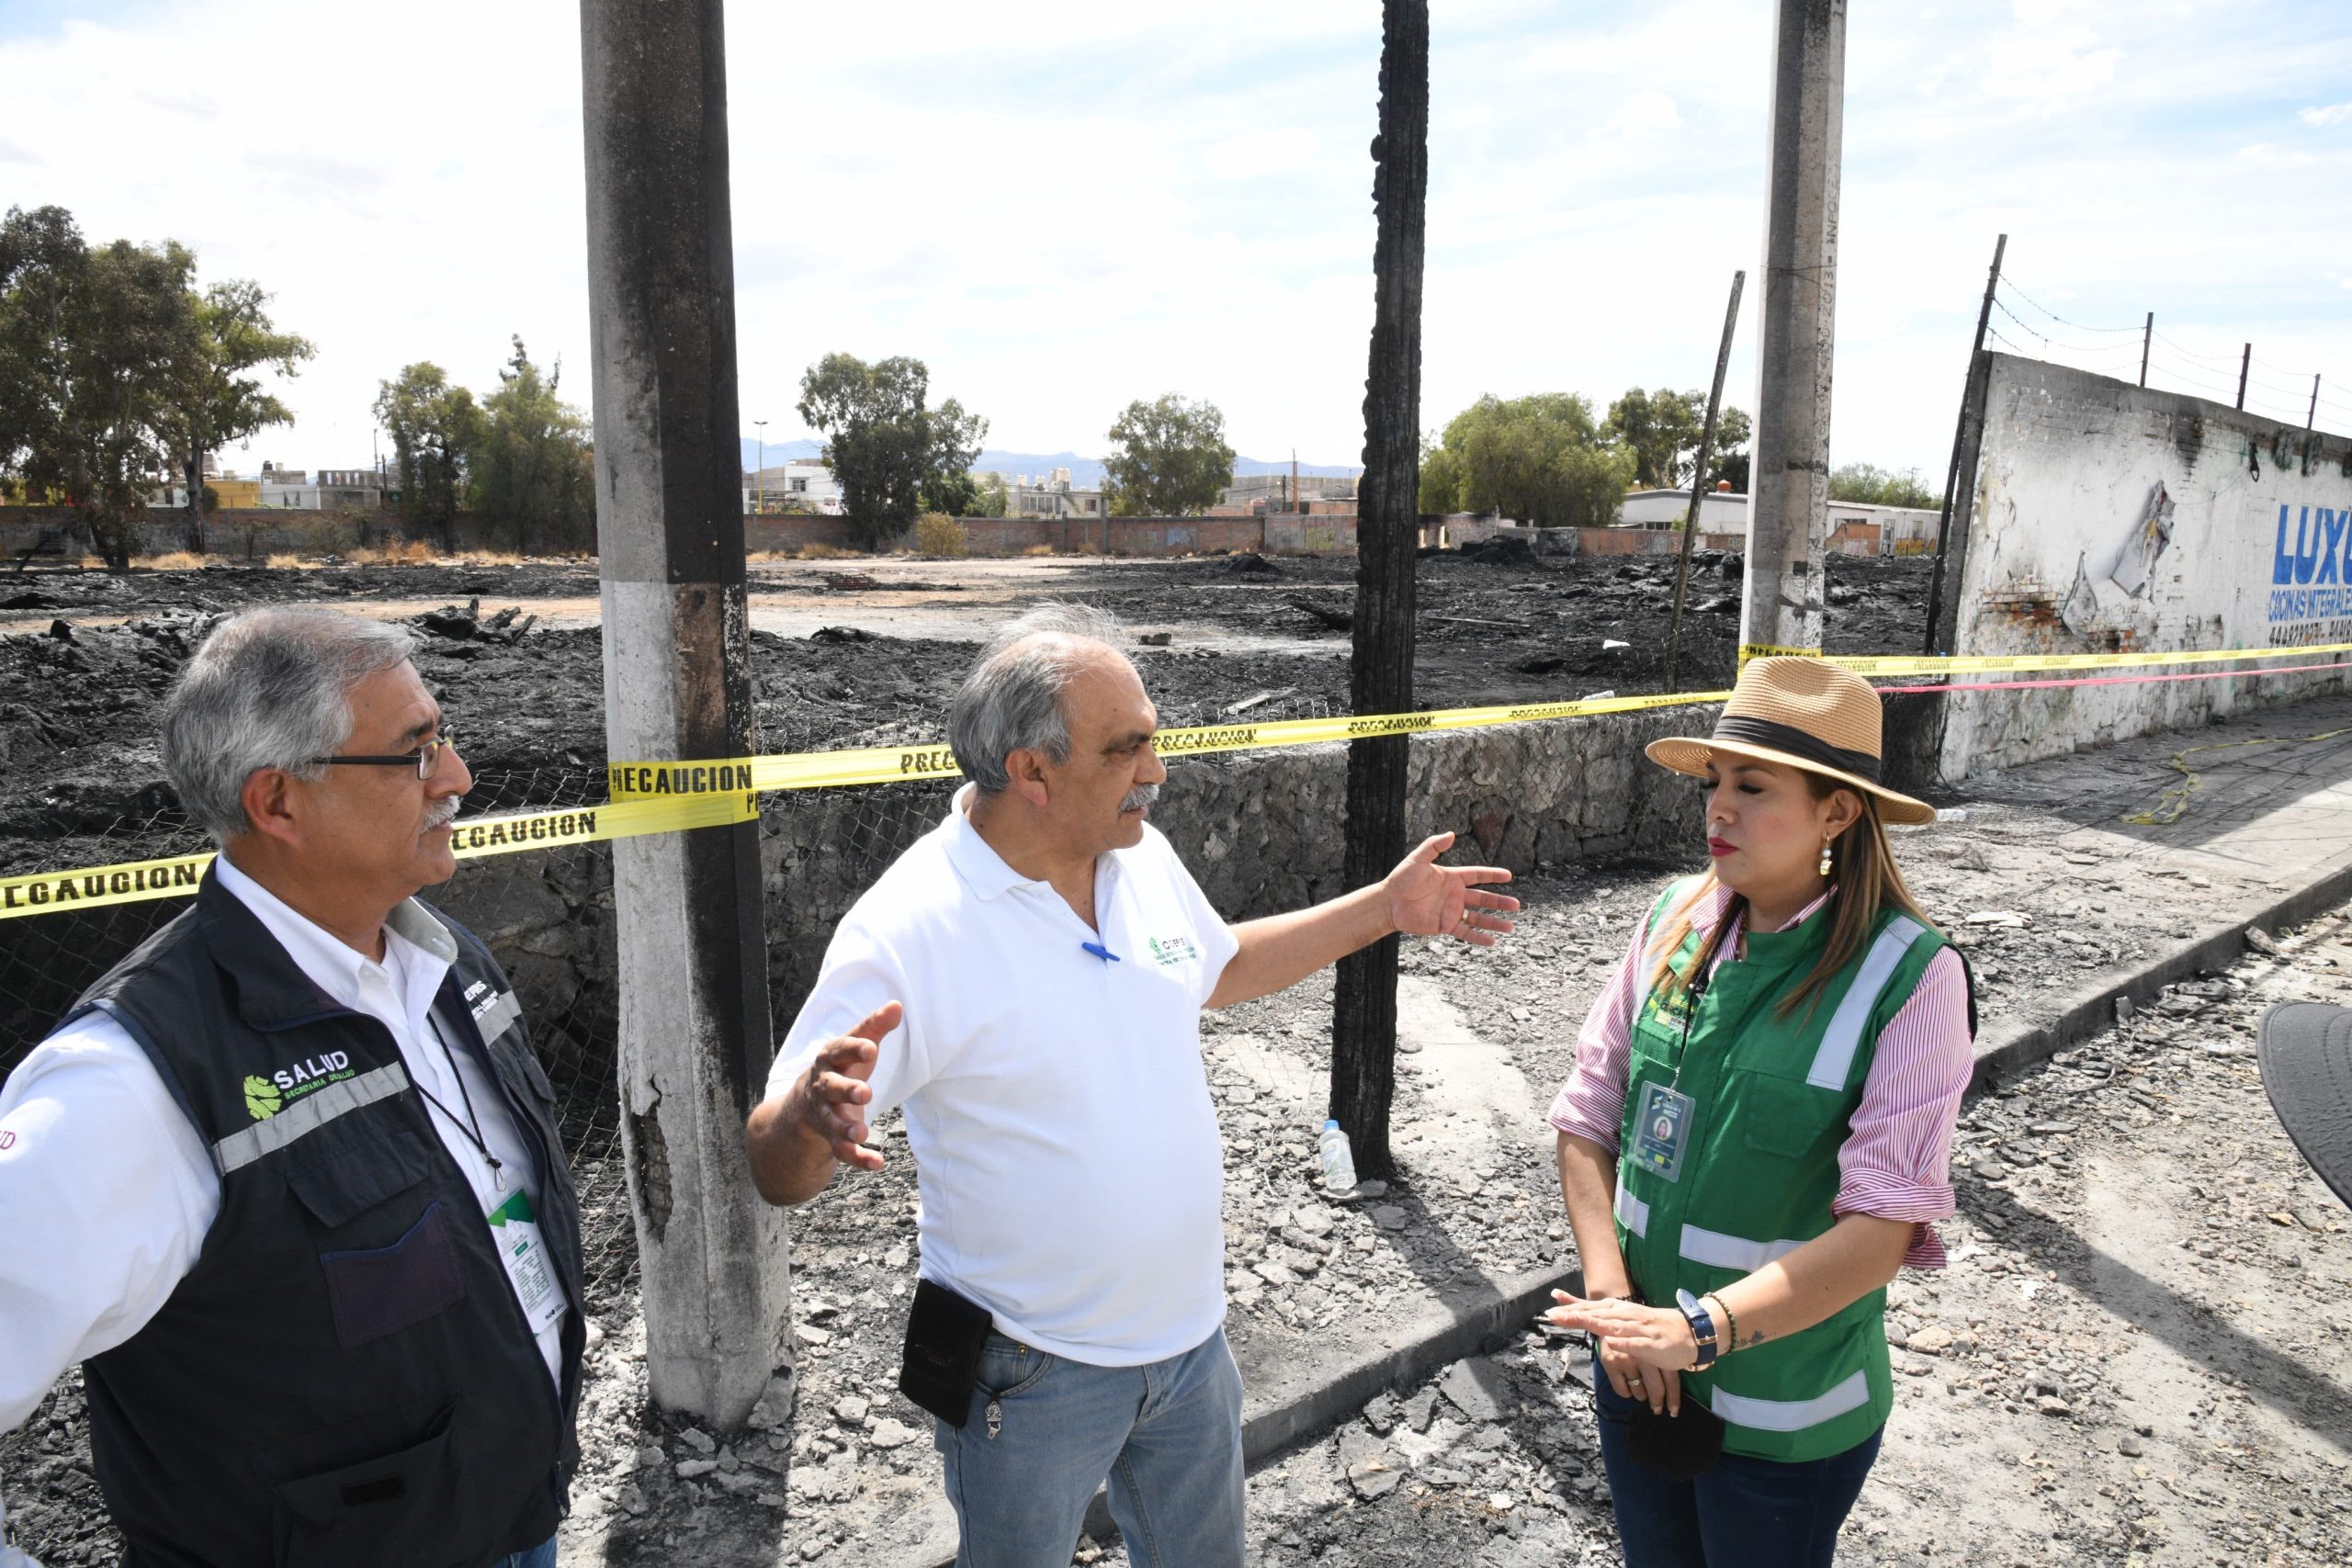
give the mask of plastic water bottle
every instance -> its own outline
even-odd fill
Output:
[[[1334,1191],[1351,1191],[1358,1185],[1348,1137],[1334,1118],[1326,1122],[1317,1142],[1318,1162],[1326,1188]]]

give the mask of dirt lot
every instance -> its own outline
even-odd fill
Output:
[[[1902,1384],[1886,1454],[1849,1529],[1843,1560],[1859,1563],[2341,1564],[2352,1554],[2352,1397],[2342,1348],[2352,1323],[2352,1225],[2271,1121],[2248,1051],[2260,1009],[2286,997],[2352,1001],[2352,908],[2281,935],[2280,953],[2177,987],[2154,1008],[1970,1104],[1955,1160],[1962,1216],[1943,1228],[1953,1268],[1898,1281],[1891,1314]],[[1428,944],[1409,950],[1398,1122],[1405,1179],[1378,1198],[1335,1203],[1312,1189],[1308,1109],[1328,1063],[1328,987],[1315,985],[1212,1018],[1204,1040],[1227,1141],[1229,1331],[1246,1370],[1349,1337],[1401,1299],[1459,1280],[1571,1261],[1542,1125],[1532,1113],[1565,1070],[1573,1032],[1658,874],[1629,866],[1527,878],[1528,919],[1510,947],[1480,954]],[[894,1129],[884,1176],[838,1184],[795,1224],[797,1394],[785,1421],[724,1445],[645,1405],[640,1325],[625,1296],[600,1303],[582,1434],[588,1461],[565,1540],[566,1563],[671,1563],[684,1550],[714,1566],[819,1560],[894,1563],[891,1530],[939,1505],[924,1421],[891,1390],[896,1335],[911,1271],[913,1173]],[[1532,1330],[1435,1378],[1375,1400],[1339,1432],[1261,1469],[1250,1482],[1254,1562],[1375,1568],[1454,1562],[1502,1568],[1617,1560],[1592,1443],[1582,1355]],[[1910,840],[1923,894],[1968,934],[1990,1016],[2027,1008],[2077,966],[2030,930],[1965,923],[1979,904],[2015,891],[2071,825],[2046,815],[1977,803],[1962,827]],[[24,1543],[56,1565],[115,1560],[89,1475],[75,1377],[0,1448],[0,1476]],[[2181,886],[2165,904],[2193,908],[2199,890]]]
[[[324,603],[413,621],[426,632],[421,669],[441,690],[488,809],[545,800],[549,769],[599,775],[605,760],[594,570],[578,561],[451,565],[306,570],[235,567],[128,575],[49,570],[0,581],[0,867],[32,870],[53,861],[61,836],[129,835],[124,851],[167,844],[178,827],[153,751],[153,705],[212,615],[262,603]],[[1144,562],[1069,558],[959,561],[855,560],[755,567],[752,599],[762,746],[782,751],[930,736],[977,639],[1001,618],[1043,597],[1077,597],[1114,610],[1140,632],[1168,631],[1170,645],[1136,650],[1167,724],[1205,723],[1240,708],[1257,721],[1347,711],[1349,634],[1329,626],[1351,602],[1351,562],[1238,556]],[[1421,563],[1416,694],[1435,707],[1660,690],[1673,563],[1620,558],[1519,559],[1497,552],[1485,558],[1436,556]],[[1929,568],[1920,559],[1831,558],[1829,646],[1847,652],[1915,651]],[[1702,551],[1685,616],[1684,685],[1700,690],[1729,683],[1737,642],[1737,558]]]
[[[1971,1109],[1951,1273],[1898,1287],[1905,1384],[1889,1450],[1849,1535],[1849,1562],[2323,1562],[2352,1561],[2344,1493],[2352,1400],[2342,1384],[2352,1235],[2270,1123],[2243,1046],[2264,996],[2352,993],[2352,922],[2341,912],[2270,960],[2183,987],[2162,1006]],[[1310,1187],[1310,1132],[1328,1066],[1328,985],[1213,1018],[1204,1038],[1226,1135],[1231,1333],[1246,1370],[1350,1338],[1399,1300],[1570,1258],[1540,1116],[1582,1017],[1660,867],[1556,867],[1521,884],[1531,910],[1519,940],[1495,954],[1411,949],[1403,985],[1413,1052],[1401,1061],[1398,1184],[1359,1203],[1329,1203]],[[639,1325],[624,1277],[598,1294],[582,1438],[587,1455],[566,1562],[892,1562],[891,1532],[939,1506],[927,1432],[889,1385],[912,1255],[911,1170],[897,1136],[889,1173],[834,1189],[796,1224],[796,1323],[803,1351],[790,1416],[725,1446],[647,1408]],[[1261,1562],[1353,1564],[1615,1561],[1574,1362],[1534,1334],[1372,1405],[1356,1422],[1252,1477],[1252,1540]],[[2150,756],[2104,761],[2106,796],[2054,773],[1984,782],[1962,822],[1905,840],[1928,907],[1966,932],[1988,1010],[2029,1015],[2087,975],[2188,930],[2213,883],[2166,863],[2156,841],[2081,852],[2081,833],[2173,778]],[[778,612],[825,614],[825,626],[952,610],[970,626],[1045,592],[1096,598],[1139,624],[1189,627],[1144,666],[1171,723],[1275,691],[1258,716],[1345,706],[1345,640],[1284,603],[1344,604],[1344,570],[1280,562],[1281,579],[1224,562],[1024,564],[1025,578],[928,590],[940,563],[894,563],[898,587],[835,593],[810,567],[779,571]],[[153,704],[197,629],[188,610],[154,600],[59,638],[43,629],[0,640],[0,736],[18,786],[0,798],[0,853],[10,869],[55,863],[59,836],[138,822],[172,827],[147,738]],[[1510,661],[1638,657],[1658,582],[1604,561],[1500,568],[1446,559],[1424,565],[1425,612],[1527,625],[1488,643],[1430,634],[1420,663],[1432,704],[1593,691],[1603,671],[1512,672]],[[434,634],[423,660],[486,778],[487,804],[517,804],[602,763],[594,628],[534,629],[512,645],[487,639]],[[827,641],[761,633],[764,739],[781,748],[930,730],[969,649],[957,640]],[[75,1375],[0,1450],[0,1479],[24,1543],[52,1567],[117,1557],[94,1493]],[[1833,647],[1907,649],[1925,580],[1913,563],[1838,562],[1853,570],[1860,611],[1832,631]],[[413,604],[555,602],[594,592],[549,567],[503,597],[444,574],[421,594],[363,581],[350,596]],[[315,573],[260,572],[238,592],[198,576],[206,613],[275,594],[316,598]],[[1236,647],[1275,617],[1288,650]],[[1733,614],[1725,621],[1710,682],[1729,677]],[[1619,626],[1634,649],[1597,648]]]

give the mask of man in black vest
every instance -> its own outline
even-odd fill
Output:
[[[454,873],[448,826],[471,780],[413,664],[407,630],[330,612],[270,608],[225,622],[195,655],[164,703],[163,761],[186,811],[222,847],[192,905],[98,982],[0,1090],[0,1428],[21,1422],[64,1367],[84,1362],[96,1471],[134,1568],[552,1567],[556,1522],[566,1509],[583,1338],[577,1202],[558,1135],[553,1100],[505,976],[482,943],[412,897]]]

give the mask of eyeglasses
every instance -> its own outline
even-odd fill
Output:
[[[413,769],[420,781],[430,780],[442,751],[454,746],[454,737],[445,730],[434,739],[426,742],[413,752],[390,755],[345,755],[317,757],[308,760],[312,764],[336,764],[409,767]]]

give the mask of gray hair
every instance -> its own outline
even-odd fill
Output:
[[[948,720],[949,743],[959,766],[982,795],[999,795],[1010,785],[1005,759],[1014,750],[1035,750],[1059,764],[1068,761],[1071,739],[1060,699],[1074,675],[1104,650],[1124,660],[1121,624],[1105,611],[1077,604],[1047,601],[1001,626],[985,647],[953,701]]]
[[[408,627],[329,610],[266,607],[241,614],[220,623],[187,664],[162,704],[161,748],[164,770],[187,814],[220,845],[252,828],[242,801],[243,785],[254,772],[272,767],[311,781],[325,772],[311,759],[334,754],[346,743],[352,724],[347,694],[358,682],[408,660],[415,640]]]

